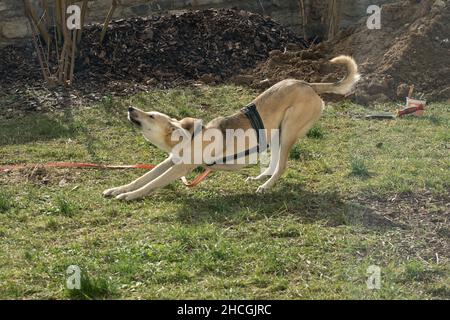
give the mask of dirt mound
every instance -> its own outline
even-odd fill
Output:
[[[423,1],[419,3],[408,1],[402,1],[385,5],[382,9],[382,28],[378,30],[369,30],[366,25],[366,21],[362,20],[359,27],[346,30],[332,41],[328,41],[306,50],[281,52],[276,50],[270,54],[270,58],[255,69],[253,74],[252,85],[258,88],[289,77],[305,80],[309,82],[332,81],[339,79],[343,74],[341,70],[334,69],[326,62],[337,55],[346,54],[354,56],[360,66],[363,77],[355,90],[354,99],[360,103],[367,104],[372,102],[403,99],[407,94],[409,85],[415,84],[417,94],[422,93],[428,100],[444,100],[450,98],[450,45],[449,41],[450,27],[450,6],[441,1]],[[261,84],[263,79],[270,79]]]
[[[360,64],[364,76],[363,80],[356,90],[356,98],[362,102],[368,102],[374,98],[381,100],[405,98],[407,92],[404,87],[414,84],[417,93],[423,93],[428,100],[441,100],[450,98],[450,45],[449,41],[450,31],[450,6],[440,1],[424,1],[413,6],[409,0],[386,5],[382,9],[382,26],[381,30],[372,31],[363,26],[359,28],[352,35],[336,40],[333,52],[343,52],[354,55]]]
[[[268,60],[260,64],[253,70],[252,74],[253,78],[252,85],[256,87],[263,87],[288,78],[294,78],[304,80],[308,82],[312,82],[335,81],[345,74],[340,70],[335,70],[337,69],[326,62],[333,56],[329,44],[325,42],[304,50],[288,50],[284,52],[277,50],[270,52]]]

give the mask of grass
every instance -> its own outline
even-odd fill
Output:
[[[88,274],[81,272],[80,283],[79,289],[75,288],[66,289],[66,296],[71,299],[78,300],[91,300],[108,298],[112,298],[115,294],[115,290],[107,279],[103,278],[98,278],[92,279]]]
[[[100,193],[105,189],[128,182],[141,174],[141,170],[129,170],[27,169],[0,174],[0,298],[51,299],[159,299],[163,298],[342,299],[450,299],[448,247],[449,135],[450,107],[444,104],[432,104],[423,118],[407,118],[390,121],[369,121],[363,119],[367,111],[358,105],[341,103],[329,107],[316,127],[294,147],[286,174],[270,192],[262,196],[255,195],[257,183],[244,183],[245,177],[259,173],[258,166],[231,173],[215,173],[195,189],[187,189],[180,183],[175,183],[141,201],[125,203],[103,198]],[[152,91],[125,98],[106,97],[99,103],[63,112],[30,114],[16,118],[0,119],[0,164],[64,161],[82,161],[123,164],[160,162],[166,155],[150,145],[126,120],[126,107],[131,104],[144,109],[164,111],[174,117],[193,116],[207,120],[230,113],[249,102],[256,93],[242,87],[221,86]],[[79,266],[82,273],[81,290],[68,290],[65,285],[69,265]],[[372,264],[381,267],[381,290],[367,290],[367,268]],[[378,110],[395,110],[395,105],[379,105]]]
[[[60,197],[56,199],[56,203],[55,212],[58,213],[59,213],[65,216],[69,216],[69,217],[73,216],[76,210],[75,206],[66,199],[62,197]]]
[[[10,198],[7,194],[1,193],[0,193],[0,213],[2,213],[6,212],[11,209],[11,204],[9,198]]]
[[[317,126],[315,126],[308,132],[307,136],[308,138],[317,139],[323,139],[324,137],[324,131],[321,127]]]
[[[351,164],[351,175],[356,176],[363,178],[367,178],[370,177],[370,173],[364,160],[365,159],[357,158],[352,158],[351,161],[350,166]]]

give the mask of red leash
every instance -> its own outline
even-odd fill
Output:
[[[90,163],[66,162],[52,162],[54,163],[36,164],[24,164],[8,165],[0,166],[0,173],[4,173],[13,170],[28,168],[42,167],[45,168],[88,168],[111,169],[144,169],[151,170],[156,166],[149,164],[123,165],[107,165]],[[211,173],[211,169],[207,169],[190,182],[184,177],[180,178],[187,187],[195,187],[200,183]]]

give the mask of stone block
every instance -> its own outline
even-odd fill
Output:
[[[29,26],[28,21],[25,17],[21,18],[18,18],[4,22],[1,25],[1,32],[4,37],[8,39],[17,39],[24,38],[30,35],[30,30]]]

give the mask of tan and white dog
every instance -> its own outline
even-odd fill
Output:
[[[267,131],[280,129],[278,153],[276,159],[265,172],[258,176],[246,180],[261,180],[270,175],[269,179],[257,189],[258,194],[272,187],[285,171],[290,151],[295,142],[306,134],[320,117],[324,108],[324,103],[319,94],[323,93],[348,94],[360,77],[357,65],[353,58],[346,56],[340,56],[331,60],[331,63],[345,65],[347,69],[347,76],[338,83],[307,83],[302,81],[290,79],[279,82],[257,97],[253,102]],[[177,163],[172,152],[180,141],[173,141],[173,131],[180,131],[186,137],[193,138],[194,124],[198,119],[188,118],[177,120],[158,112],[145,112],[130,106],[128,114],[128,119],[141,129],[145,138],[159,148],[169,153],[169,157],[149,172],[131,183],[104,191],[102,195],[114,197],[121,200],[132,200],[144,197],[153,191],[166,185],[188,174],[197,167],[202,166],[214,170],[237,170],[245,166],[245,164],[218,164],[211,166],[207,164],[197,164]],[[240,111],[231,116],[214,119],[201,129],[202,131],[216,129],[222,131],[230,129],[253,129],[250,120]],[[210,142],[204,142],[192,148],[206,148]],[[267,144],[271,144],[271,135],[267,134]],[[235,152],[243,152],[237,147],[233,146]],[[251,147],[249,141],[245,147]]]

